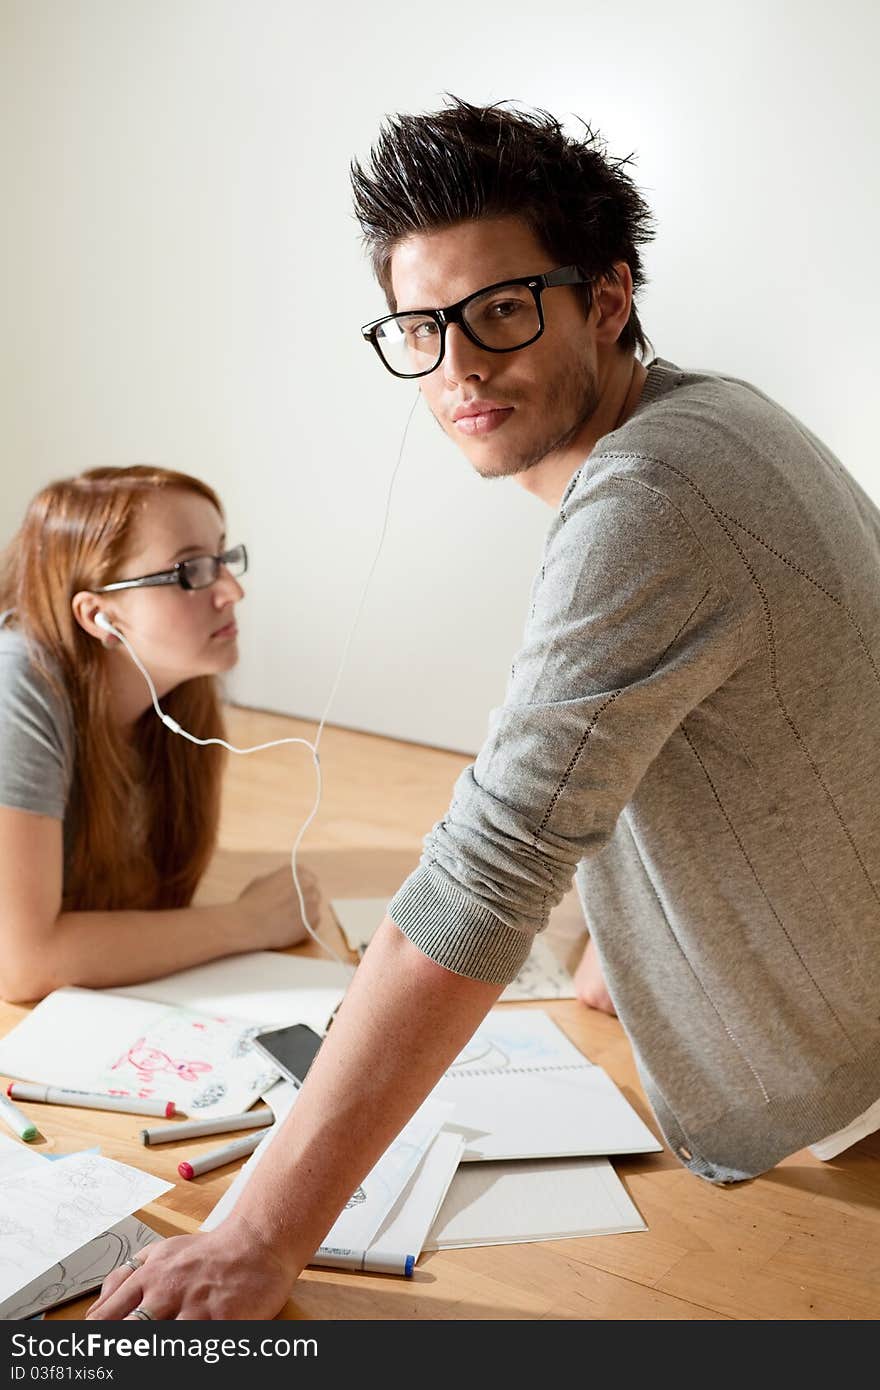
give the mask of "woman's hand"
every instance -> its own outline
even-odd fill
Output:
[[[297,1271],[286,1268],[275,1252],[259,1240],[252,1228],[233,1214],[213,1231],[154,1243],[135,1257],[140,1264],[136,1271],[126,1264],[110,1273],[104,1281],[98,1298],[86,1315],[89,1319],[122,1320],[130,1317],[135,1308],[144,1308],[155,1321],[166,1319],[197,1320],[267,1320],[276,1316],[290,1296]]]
[[[237,902],[251,923],[253,949],[279,949],[299,944],[307,934],[300,910],[291,870],[288,866],[253,879],[241,893]],[[316,877],[305,868],[299,867],[298,873],[309,924],[315,931],[320,917],[321,895]]]

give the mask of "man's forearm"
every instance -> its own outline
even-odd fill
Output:
[[[294,1109],[240,1198],[230,1220],[245,1222],[296,1277],[322,1241],[342,1207],[456,1057],[504,988],[449,973],[425,957],[386,918],[373,940],[312,1068]]]

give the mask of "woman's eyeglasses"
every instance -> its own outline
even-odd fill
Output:
[[[125,589],[178,584],[183,590],[196,590],[210,587],[219,577],[221,568],[226,569],[231,576],[238,577],[246,572],[248,563],[247,551],[245,545],[238,545],[221,554],[194,557],[177,563],[168,570],[119,581],[97,588],[92,592],[103,593]]]

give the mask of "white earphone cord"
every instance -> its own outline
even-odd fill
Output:
[[[334,681],[316,732],[314,743],[300,737],[289,737],[245,748],[236,747],[219,738],[202,739],[191,734],[161,708],[153,680],[126,637],[116,628],[111,629],[143,676],[149,688],[153,709],[169,730],[199,746],[218,745],[236,755],[247,755],[287,744],[300,744],[311,751],[316,779],[316,794],[314,802],[294,841],[291,852],[291,869],[303,924],[310,937],[339,963],[346,964],[334,949],[317,935],[309,922],[297,870],[297,854],[301,841],[319,809],[322,793],[322,777],[318,750],[324,727],[337,692],[386,536],[394,485],[400,468],[409,427],[420,397],[417,393],[405,424],[397,458],[388,487],[384,517],[378,543],[342,653]]]

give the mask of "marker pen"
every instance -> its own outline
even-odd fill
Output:
[[[10,1083],[7,1089],[7,1095],[15,1099],[26,1100],[44,1103],[170,1118],[177,1112],[173,1101],[152,1100],[133,1097],[100,1094],[24,1082],[15,1081]]]
[[[416,1256],[378,1250],[374,1251],[322,1246],[315,1253],[308,1264],[360,1270],[366,1272],[387,1273],[412,1277]]]
[[[189,1161],[183,1161],[178,1166],[178,1171],[183,1178],[188,1180],[252,1153],[267,1135],[270,1127],[265,1127],[250,1135]]]
[[[268,1108],[238,1114],[180,1122],[168,1126],[146,1128],[140,1131],[142,1142],[147,1146],[180,1141],[186,1139],[245,1129],[266,1128],[274,1122],[274,1113]]]
[[[24,1141],[29,1142],[38,1136],[38,1130],[36,1124],[16,1106],[0,1093],[0,1115],[14,1132]]]

